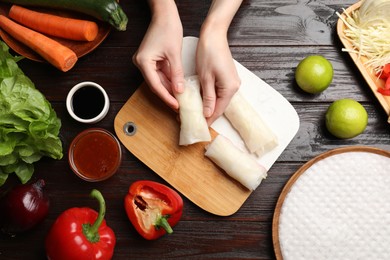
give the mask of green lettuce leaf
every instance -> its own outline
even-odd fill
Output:
[[[61,122],[51,105],[42,93],[35,88],[34,84],[23,72],[18,66],[17,62],[24,57],[14,57],[9,52],[9,48],[4,42],[0,41],[0,186],[5,183],[9,174],[15,173],[22,183],[26,183],[31,177],[34,170],[33,163],[38,161],[44,156],[50,157],[54,159],[61,159],[63,155],[62,143],[59,137]]]

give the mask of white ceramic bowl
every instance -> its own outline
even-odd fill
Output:
[[[106,92],[103,87],[98,84],[94,82],[88,81],[84,81],[86,82],[81,82],[74,86],[69,92],[66,99],[66,105],[68,112],[71,116],[71,117],[80,122],[85,123],[91,124],[96,123],[100,121],[105,117],[109,110],[110,103],[109,98]],[[88,88],[86,87],[91,87],[95,88],[100,91],[103,99],[103,103],[101,107],[101,111],[96,115],[90,118],[86,118],[79,116],[75,112],[77,109],[76,104],[74,104],[74,98],[76,93],[83,88]],[[86,100],[84,106],[92,106],[97,105],[92,98],[90,100]]]

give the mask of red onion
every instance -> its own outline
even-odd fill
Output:
[[[2,232],[13,235],[14,234],[26,231],[32,228],[42,221],[47,216],[49,207],[49,200],[47,196],[43,191],[45,184],[44,180],[40,179],[34,183],[19,185],[10,190],[0,201],[0,228]]]

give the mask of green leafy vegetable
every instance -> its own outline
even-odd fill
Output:
[[[23,72],[18,66],[17,62],[24,57],[14,57],[9,52],[9,48],[4,42],[0,41],[0,187],[7,179],[9,174],[15,173],[22,183],[26,183],[31,177],[34,170],[33,163],[39,160],[45,155],[54,159],[61,159],[63,155],[62,148],[62,144],[58,136],[61,125],[61,121],[57,116],[51,105],[41,92],[35,88],[34,84]]]

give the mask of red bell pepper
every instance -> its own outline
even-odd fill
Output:
[[[383,88],[379,88],[376,90],[380,93],[385,96],[390,96],[390,89]]]
[[[380,87],[376,90],[383,95],[388,96],[390,96],[390,76],[388,76],[385,80],[385,84],[383,88],[381,87]]]
[[[390,63],[389,63],[384,66],[380,75],[378,76],[382,79],[386,81],[385,82],[384,87],[378,87],[377,91],[383,95],[388,96],[390,96]]]
[[[173,232],[172,227],[175,226],[181,217],[183,208],[183,200],[177,192],[170,188],[162,184],[156,182],[143,180],[134,182],[129,188],[128,194],[125,197],[124,204],[127,215],[129,219],[139,234],[148,240],[154,240],[164,235],[164,234]]]
[[[390,63],[389,63],[385,65],[384,65],[382,69],[377,75],[379,78],[386,80],[390,75]]]
[[[116,241],[115,235],[112,229],[106,225],[104,218],[106,208],[104,199],[102,195],[99,191],[94,189],[91,193],[91,197],[96,198],[100,205],[99,213],[92,209],[84,207],[82,208],[71,208],[63,212],[57,219],[51,228],[46,238],[45,244],[47,257],[51,260],[73,260],[108,259],[112,258]]]

